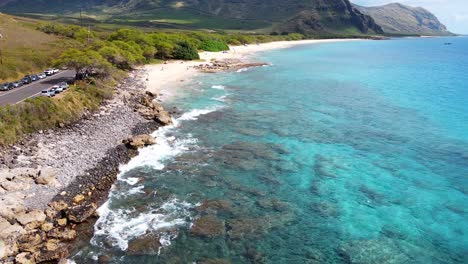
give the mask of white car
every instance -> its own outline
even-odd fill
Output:
[[[65,90],[69,88],[69,85],[65,82],[61,82],[60,84],[59,82],[59,87],[63,89],[61,90]]]
[[[50,76],[54,74],[54,70],[52,69],[47,69],[43,72],[47,75],[45,76]]]
[[[46,74],[44,73],[40,73],[36,75],[40,78],[38,79],[42,79],[46,78]]]
[[[53,85],[55,86],[51,87],[52,88],[50,89],[55,91],[55,93],[59,93],[63,92],[64,89],[58,85]]]
[[[51,97],[55,96],[55,92],[49,89],[47,90],[45,90],[41,91],[41,96],[44,96]]]
[[[51,69],[53,70],[53,74],[59,73],[60,70],[56,68]]]

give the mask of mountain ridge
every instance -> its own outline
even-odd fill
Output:
[[[177,21],[190,25],[190,20],[211,19],[236,20],[242,26],[223,28],[221,23],[212,23],[214,27],[218,26],[222,29],[241,29],[243,24],[247,25],[253,21],[259,22],[257,29],[266,28],[275,33],[300,32],[310,34],[324,33],[339,34],[345,29],[355,34],[383,33],[381,29],[369,16],[363,14],[351,5],[350,0],[187,0],[183,1],[161,0],[86,0],[82,1],[76,0],[34,0],[11,0],[0,6],[0,10],[14,14],[40,13],[57,14],[78,13],[81,8],[94,15],[105,16],[111,20],[118,20],[124,23],[125,17],[131,14],[138,18],[144,17],[146,26],[162,21],[168,24]]]
[[[410,35],[453,35],[439,20],[433,13],[422,7],[413,7],[398,3],[392,3],[380,6],[366,7],[353,4],[361,13],[371,16],[377,24],[381,26],[385,33],[391,34]]]

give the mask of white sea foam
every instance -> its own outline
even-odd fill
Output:
[[[130,177],[125,179],[120,179],[123,181],[133,186],[134,185],[137,183],[138,183],[139,179],[140,178]]]
[[[238,73],[245,72],[249,70],[249,68],[242,68],[236,71]]]
[[[170,228],[170,227],[188,225],[187,219],[190,219],[190,210],[195,205],[174,199],[168,201],[158,208],[149,212],[138,213],[133,210],[122,210],[124,209],[111,210],[108,201],[98,209],[100,217],[96,223],[95,228],[95,233],[91,243],[97,246],[103,246],[104,242],[98,238],[103,238],[106,242],[125,251],[128,247],[128,241],[143,235],[149,231],[158,231]],[[170,245],[169,239],[174,239],[176,235],[172,233],[172,236],[166,236],[162,238],[164,245]]]
[[[211,107],[213,108],[201,109],[196,109],[189,112],[185,113],[179,118],[176,120],[176,124],[178,124],[178,121],[191,120],[197,120],[199,116],[204,115],[216,111],[221,108],[219,107]]]
[[[132,195],[140,193],[144,193],[143,188],[144,190],[144,186],[143,185],[130,189],[127,193],[128,195]]]
[[[221,90],[225,90],[226,87],[222,85],[214,85],[210,88]]]
[[[143,235],[149,231],[163,231],[167,228],[176,226],[189,225],[191,217],[190,213],[190,209],[197,206],[174,198],[156,208],[142,212],[138,212],[132,208],[114,208],[110,206],[113,199],[119,199],[125,196],[137,195],[143,191],[144,186],[136,186],[123,193],[114,186],[110,194],[109,200],[98,209],[99,218],[95,225],[95,233],[91,242],[96,246],[102,246],[110,244],[123,250],[127,249],[129,240]],[[197,140],[189,134],[184,138],[179,139],[170,135],[173,130],[180,126],[182,121],[189,120],[195,120],[200,116],[218,110],[218,107],[203,109],[196,109],[184,114],[179,118],[174,120],[173,125],[160,128],[152,134],[157,139],[155,145],[149,146],[139,150],[139,155],[135,156],[128,164],[120,166],[120,172],[117,180],[125,182],[131,186],[135,185],[139,182],[139,178],[133,177],[125,178],[126,172],[138,167],[149,166],[153,169],[160,170],[164,169],[164,162],[186,151],[197,143]],[[166,234],[162,232],[160,237],[162,246],[168,246],[177,235],[173,233]]]
[[[225,102],[227,98],[227,95],[222,95],[224,96],[216,97],[211,98],[216,101],[223,102]]]

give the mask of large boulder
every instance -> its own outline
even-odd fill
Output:
[[[26,213],[22,213],[16,216],[16,220],[22,225],[24,226],[32,229],[40,227],[45,221],[46,220],[46,216],[44,212],[40,210],[33,210],[31,211]]]
[[[156,140],[150,135],[146,134],[141,134],[143,135],[138,135],[130,137],[125,140],[123,140],[123,142],[128,148],[135,149],[141,148],[147,146],[156,144]]]
[[[97,208],[97,205],[93,203],[90,204],[80,205],[68,208],[68,210],[66,210],[66,214],[68,219],[69,220],[76,223],[80,223],[84,221],[92,215],[93,215]]]
[[[159,111],[157,115],[155,115],[154,120],[159,123],[163,125],[168,125],[173,123],[172,118],[168,112],[166,111]]]

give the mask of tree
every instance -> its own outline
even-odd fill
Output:
[[[97,52],[92,50],[88,50],[82,51],[73,48],[68,50],[63,53],[56,62],[57,65],[66,66],[66,67],[75,69],[77,73],[88,72],[95,73],[106,76],[109,74],[113,66]]]
[[[175,48],[173,55],[174,60],[175,59],[188,60],[193,60],[200,59],[197,49],[194,46],[187,42],[180,42]]]

